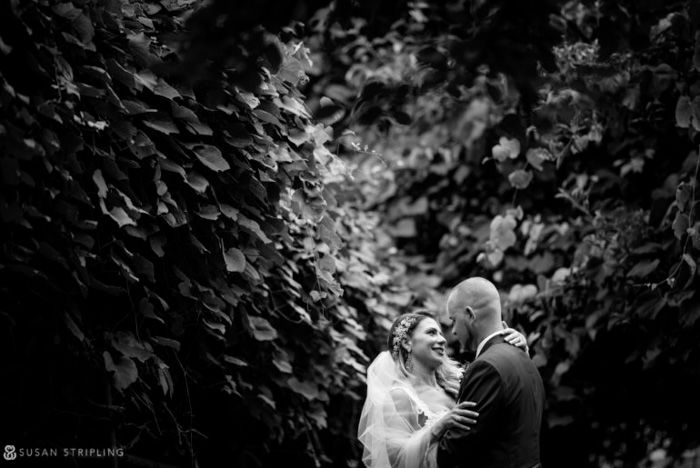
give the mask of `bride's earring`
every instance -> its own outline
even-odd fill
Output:
[[[409,349],[405,364],[406,369],[411,373],[413,372],[413,368],[414,368],[412,355],[410,350]]]

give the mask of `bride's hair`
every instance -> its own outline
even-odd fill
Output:
[[[436,318],[425,309],[418,310],[400,315],[393,323],[390,330],[387,342],[387,347],[397,367],[399,374],[407,378],[412,374],[406,367],[406,361],[409,354],[401,344],[401,340],[410,338],[420,322],[427,318]],[[446,392],[456,399],[459,389],[460,383],[463,373],[463,368],[454,360],[449,357],[445,354],[442,363],[436,370],[436,381]]]

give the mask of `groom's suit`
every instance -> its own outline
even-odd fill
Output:
[[[499,335],[487,341],[481,353],[469,367],[462,381],[458,401],[473,401],[477,403],[475,410],[479,413],[476,424],[467,432],[448,430],[439,441],[437,459],[439,468],[463,467],[476,468],[530,468],[540,465],[540,432],[544,402],[544,390],[542,380],[537,369],[525,352],[509,344]]]

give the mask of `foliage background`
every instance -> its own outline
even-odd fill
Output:
[[[476,274],[491,278],[501,289],[509,323],[524,330],[548,388],[547,428],[542,455],[547,466],[693,466],[700,437],[697,333],[700,315],[697,270],[700,236],[696,193],[700,120],[700,8],[692,1],[389,2],[246,2],[34,0],[0,5],[1,310],[4,370],[2,438],[19,446],[124,446],[128,455],[120,464],[163,463],[176,466],[213,466],[225,459],[235,466],[357,466],[356,422],[362,402],[364,367],[380,348],[392,317],[405,309],[423,304],[440,314],[444,292],[462,278]]]

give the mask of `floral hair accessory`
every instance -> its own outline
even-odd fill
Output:
[[[412,326],[416,319],[416,317],[406,317],[401,321],[397,327],[394,332],[394,337],[392,341],[393,347],[392,353],[398,357],[399,349],[402,340],[406,338],[409,328]]]

